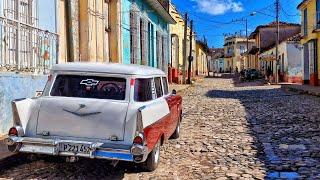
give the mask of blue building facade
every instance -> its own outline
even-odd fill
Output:
[[[0,136],[5,135],[13,124],[11,101],[22,98],[30,98],[34,96],[37,91],[42,91],[47,80],[47,74],[51,65],[56,63],[58,51],[58,39],[56,25],[56,0],[44,0],[22,1],[2,0],[0,3],[0,38],[1,36],[0,49]],[[20,29],[19,33],[16,32],[17,26],[17,21],[24,24],[28,24],[28,28],[25,27]],[[20,7],[18,13],[21,14],[18,18],[14,15],[18,4]]]
[[[176,23],[170,15],[166,6],[170,3],[169,1],[151,0],[121,0],[121,15],[122,47],[121,51],[122,53],[122,62],[126,64],[138,64],[152,66],[163,70],[167,72],[168,65],[170,54],[170,41],[169,24]]]

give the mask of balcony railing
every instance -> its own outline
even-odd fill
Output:
[[[54,64],[56,64],[58,59],[58,35],[55,33],[49,32],[30,25],[19,22],[15,20],[4,17],[0,17],[0,71],[24,72],[35,73],[39,74],[42,73],[48,73],[49,68]]]

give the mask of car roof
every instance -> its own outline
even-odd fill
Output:
[[[88,72],[106,73],[115,74],[137,75],[145,76],[156,75],[164,76],[166,75],[162,70],[155,68],[147,66],[144,66],[132,64],[126,64],[106,63],[65,63],[63,64],[59,64],[55,65],[50,69],[53,71],[67,71]]]

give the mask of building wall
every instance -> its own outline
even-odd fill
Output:
[[[233,61],[233,58],[224,58],[225,62],[224,63],[224,67],[225,71],[230,72],[228,71],[232,70],[233,64],[232,65]]]
[[[302,83],[303,72],[302,69],[303,60],[301,59],[302,53],[302,46],[298,43],[293,42],[291,43],[287,43],[287,60],[288,58],[287,67],[288,67],[287,71],[288,77],[288,81],[291,82]]]
[[[201,47],[203,46],[197,43],[196,46],[196,69],[197,75],[206,75],[208,71],[207,63],[208,59],[207,58],[207,54],[203,47]]]
[[[248,62],[247,58],[243,55],[247,50],[247,44],[246,40],[248,39],[241,37],[230,37],[232,38],[227,38],[225,39],[225,43],[233,43],[229,45],[227,45],[224,47],[226,54],[231,60],[232,62],[230,63],[231,68],[234,70],[238,69],[239,71],[242,69],[247,67],[249,63]],[[249,50],[254,44],[254,40],[249,40]],[[232,54],[228,54],[228,48],[233,48],[233,52]],[[244,48],[243,52],[241,52],[240,47],[242,47]]]
[[[177,77],[174,76],[183,74],[182,73],[184,57],[183,53],[184,51],[184,45],[183,47],[184,41],[184,29],[185,25],[184,23],[184,19],[181,14],[177,11],[175,6],[171,4],[170,7],[170,14],[177,23],[175,24],[171,24],[169,25],[171,38],[171,59],[173,71],[173,77],[175,82],[179,81]],[[196,35],[193,31],[193,35],[190,42],[190,31],[191,31],[190,27],[187,27],[187,49],[186,53],[188,58],[190,50],[190,44],[192,40],[192,52],[193,60],[191,68],[191,72],[193,76],[196,74],[196,56],[195,58],[196,50]],[[189,61],[188,63],[188,59],[185,65],[185,69],[187,72]]]
[[[167,71],[167,69],[170,53],[169,43],[170,45],[169,27],[168,23],[164,21],[162,17],[154,11],[150,5],[144,0],[137,0],[134,2],[130,0],[122,0],[121,8],[122,10],[121,16],[122,14],[121,22],[122,30],[121,28],[122,34],[122,55],[123,63],[127,64],[131,64],[131,48],[137,48],[137,65],[142,63],[141,59],[140,50],[140,38],[140,33],[136,34],[137,38],[137,42],[136,47],[131,47],[130,40],[131,29],[130,22],[131,24],[130,17],[130,12],[134,12],[138,19],[135,23],[139,24],[140,17],[147,20],[149,24],[148,25],[148,29],[150,28],[150,32],[154,37],[150,36],[149,40],[153,45],[148,50],[149,54],[148,61],[147,65],[154,67],[158,67],[159,62],[157,56],[157,41],[156,32],[161,31],[165,37],[168,50],[165,51],[166,55],[165,63],[160,65],[163,70]],[[140,29],[137,28],[138,33]],[[154,27],[152,29],[149,27]]]
[[[30,98],[34,96],[37,91],[42,91],[44,87],[47,80],[47,76],[39,75],[36,76],[32,75],[26,75],[11,73],[0,73],[0,129],[0,135],[3,135],[7,133],[9,129],[13,124],[12,118],[11,101],[21,98],[26,98],[26,97]]]
[[[221,72],[225,71],[224,58],[218,58],[216,59],[212,59],[210,62],[210,70],[211,72],[215,72],[219,73],[221,69]]]
[[[108,28],[109,34],[108,39],[109,37],[109,43],[105,43],[109,46],[110,60],[110,62],[118,63],[122,63],[123,62],[122,55],[123,55],[121,51],[123,43],[121,42],[122,28],[120,23],[122,16],[122,0],[111,0],[113,1],[109,1],[109,17],[108,22],[109,26]]]
[[[306,82],[314,85],[319,85],[320,83],[320,76],[319,78],[320,70],[320,64],[319,60],[320,50],[319,45],[320,47],[320,32],[313,31],[317,28],[315,28],[316,14],[316,0],[309,0],[306,4],[301,7],[300,8],[302,14],[301,18],[301,22],[303,22],[304,17],[303,12],[306,8],[308,10],[308,14],[307,21],[308,19],[307,30],[307,36],[304,36],[301,42],[302,45],[306,44],[313,40],[317,41],[318,47],[316,47],[316,49],[318,56],[317,61],[317,65],[318,69],[314,71],[313,71],[313,67],[310,67],[310,70],[311,68],[313,72],[310,72],[310,75],[308,72],[309,77],[304,77],[304,80],[310,81],[311,82]],[[304,59],[304,55],[301,55],[302,59]],[[308,61],[313,61],[314,60],[310,60]],[[309,62],[310,64],[309,65],[312,63],[310,62]],[[303,69],[305,69],[304,66]]]
[[[59,0],[57,8],[58,14],[58,33],[60,38],[59,51],[59,58],[60,62],[74,62],[78,61],[89,62],[108,62],[110,58],[109,51],[109,40],[110,42],[108,31],[106,31],[106,27],[109,28],[107,23],[109,19],[108,12],[109,3],[104,1],[94,0],[89,1],[85,0],[72,0],[68,1],[64,0]]]
[[[68,62],[68,56],[67,37],[67,23],[66,18],[59,18],[58,27],[59,41],[59,62],[62,63]],[[59,0],[57,8],[58,14],[59,17],[66,17],[67,11],[66,13],[65,2],[64,0]]]
[[[279,46],[279,51],[280,67],[281,65],[280,70],[282,77],[282,81],[286,82],[297,83],[302,83],[302,60],[301,58],[302,54],[302,50],[301,45],[297,42],[282,42]],[[271,64],[273,71],[273,76],[275,77],[276,64],[275,59],[276,48],[275,47],[265,52],[260,55],[261,61],[264,61],[265,66],[266,64],[265,71]],[[282,56],[283,58],[283,63],[282,60]],[[268,57],[267,59],[264,57]]]

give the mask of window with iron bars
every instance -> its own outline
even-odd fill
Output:
[[[57,34],[38,28],[39,21],[38,18],[38,0],[3,0],[2,9],[3,14],[0,18],[0,71],[13,71],[20,72],[43,73],[47,73],[49,68],[55,63],[57,62],[57,54],[58,50],[57,43],[58,39]]]

